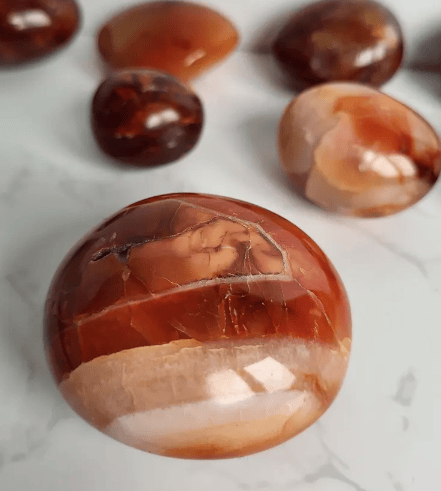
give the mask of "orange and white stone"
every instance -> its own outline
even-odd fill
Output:
[[[295,342],[287,337],[276,340],[233,344],[204,344],[191,341],[176,341],[160,346],[135,348],[111,355],[103,356],[81,365],[61,383],[60,390],[66,399],[78,413],[108,435],[137,448],[163,455],[194,458],[201,457],[234,457],[264,449],[289,439],[315,421],[324,411],[337,393],[346,370],[348,355],[349,337],[337,351],[310,343]]]
[[[266,449],[289,439],[313,423],[329,406],[337,394],[346,372],[351,342],[351,325],[348,301],[339,277],[322,251],[297,227],[267,210],[231,199],[204,195],[178,194],[157,197],[129,206],[90,233],[73,249],[56,274],[49,293],[46,308],[46,345],[49,363],[63,395],[79,415],[106,434],[133,447],[163,455],[190,458],[219,458],[240,456]]]
[[[363,85],[348,83],[328,83],[309,89],[295,98],[286,109],[281,120],[279,130],[279,154],[283,168],[296,188],[308,199],[326,209],[349,215],[371,217],[393,214],[414,204],[430,191],[439,176],[441,165],[441,146],[438,136],[432,127],[418,114],[400,102],[376,90]]]

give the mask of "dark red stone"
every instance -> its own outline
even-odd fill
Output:
[[[74,0],[1,0],[0,5],[0,65],[18,65],[35,60],[50,54],[66,45],[78,30],[80,21],[80,12],[78,6]]]
[[[403,55],[403,36],[398,22],[392,13],[380,4],[370,0],[326,0],[312,4],[301,10],[290,19],[278,36],[273,46],[273,53],[280,64],[291,78],[294,88],[300,90],[321,83],[333,81],[351,81],[363,83],[378,87],[391,78],[400,66]]]
[[[155,166],[175,161],[191,150],[199,139],[203,124],[203,108],[200,99],[190,89],[168,74],[150,70],[123,71],[106,79],[98,88],[92,103],[92,126],[97,141],[102,150],[111,157],[128,164],[139,166]]]

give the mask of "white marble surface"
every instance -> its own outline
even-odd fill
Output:
[[[89,101],[100,79],[94,52],[93,34],[108,12],[131,2],[120,0],[83,0],[84,29],[68,49],[43,63],[17,71],[0,72],[0,491],[192,491],[196,489],[216,491],[424,491],[441,489],[441,353],[441,181],[420,204],[395,216],[379,219],[349,219],[331,215],[298,199],[286,185],[277,163],[275,132],[282,110],[293,96],[281,87],[269,57],[245,52],[254,47],[260,29],[295,1],[213,0],[208,4],[219,6],[243,29],[244,44],[238,53],[194,85],[206,107],[206,125],[201,143],[189,156],[173,165],[147,170],[120,169],[110,164],[96,149],[89,127]],[[354,322],[353,350],[348,375],[337,400],[317,424],[284,445],[254,456],[224,461],[184,461],[148,455],[123,445],[99,433],[74,414],[60,397],[45,363],[42,342],[42,307],[51,277],[69,247],[91,227],[126,204],[153,195],[176,191],[203,192],[232,196],[264,206],[288,218],[308,233],[327,253],[339,271],[350,295]],[[404,69],[383,90],[414,107],[441,132],[441,77],[421,76]],[[441,30],[441,7],[427,0],[417,2],[389,0],[402,22],[410,42],[408,60],[416,59],[417,47],[437,22]]]

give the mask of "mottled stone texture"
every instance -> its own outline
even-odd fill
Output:
[[[363,85],[346,83],[329,83],[307,90],[295,98],[287,107],[281,120],[279,131],[279,152],[282,165],[294,186],[307,198],[323,208],[349,215],[364,217],[374,217],[392,214],[411,206],[423,197],[433,186],[439,175],[441,166],[439,138],[429,124],[410,108],[382,93]]]
[[[78,30],[80,19],[80,13],[75,0],[0,0],[0,66],[12,66],[30,62],[50,54],[67,44]]]
[[[107,66],[113,70],[128,68],[150,68],[163,70],[185,81],[192,79],[224,59],[238,44],[238,33],[230,21],[216,11],[195,3],[174,1],[159,1],[140,4],[127,9],[113,17],[102,27],[98,37],[98,48]]]
[[[175,161],[190,151],[198,142],[203,126],[203,106],[197,95],[177,80],[166,73],[149,70],[118,72],[105,80],[97,90],[92,103],[92,124],[94,135],[101,149],[108,155],[124,163],[139,166],[155,166]]]
[[[328,0],[308,5],[293,16],[279,34],[273,46],[273,53],[280,64],[290,77],[294,88],[300,90],[321,83],[335,81],[353,81],[372,85],[378,87],[391,78],[400,66],[403,55],[403,36],[399,25],[393,14],[378,3],[368,0]]]
[[[326,256],[308,236],[283,218],[257,206],[227,198],[193,194],[176,194],[152,198],[130,205],[92,231],[73,248],[56,273],[48,295],[45,320],[45,338],[48,360],[63,396],[82,417],[107,434],[134,447],[164,455],[189,458],[216,458],[240,456],[262,450],[287,440],[314,422],[329,406],[340,388],[346,369],[351,341],[351,327],[348,301],[341,281]]]

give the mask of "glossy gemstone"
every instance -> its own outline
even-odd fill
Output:
[[[292,17],[280,33],[273,46],[273,52],[277,60],[290,76],[295,88],[301,90],[319,83],[335,81],[353,81],[372,85],[378,87],[391,78],[400,66],[403,55],[403,37],[399,24],[391,12],[379,4],[369,0],[327,0],[309,5]]]
[[[78,29],[80,20],[80,13],[75,0],[1,0],[0,5],[0,65],[11,66],[33,61],[49,54],[61,48],[69,42]]]
[[[362,85],[346,83],[330,83],[309,89],[298,96],[287,106],[281,121],[279,131],[279,150],[282,166],[297,189],[307,198],[323,208],[349,215],[364,217],[374,217],[392,214],[411,206],[423,197],[433,186],[439,175],[441,164],[439,138],[430,125],[419,115],[398,101],[376,90]]]
[[[61,392],[72,407],[91,424],[114,438],[139,449],[163,455],[187,458],[223,458],[250,454],[283,442],[312,424],[329,406],[339,390],[346,370],[351,342],[350,312],[346,295],[340,279],[324,253],[307,235],[285,219],[265,209],[229,198],[192,194],[175,194],[151,198],[128,206],[91,232],[76,245],[61,265],[52,283],[46,304],[45,337],[48,360]]]
[[[203,124],[203,109],[199,97],[176,79],[165,73],[150,70],[122,71],[108,78],[98,87],[92,103],[92,125],[95,137],[102,150],[108,155],[124,163],[139,166],[155,166],[175,161],[191,150],[199,139]]]
[[[173,1],[160,1],[141,4],[125,10],[114,17],[105,24],[98,36],[98,48],[106,64],[112,69],[135,68],[150,68],[163,70],[185,81],[195,77],[223,59],[235,48],[238,42],[238,34],[231,22],[217,12],[204,6],[189,2]]]

